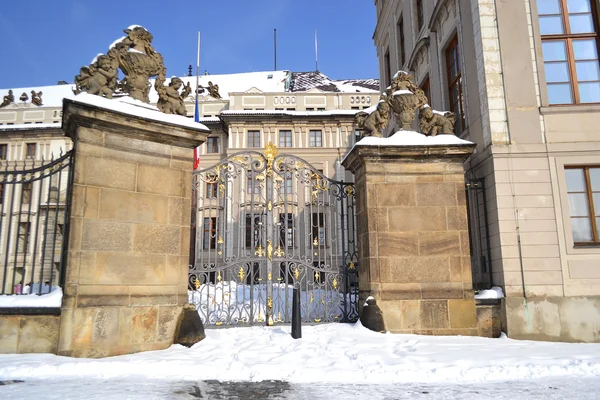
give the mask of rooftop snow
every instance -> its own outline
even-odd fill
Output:
[[[196,122],[191,118],[178,115],[166,114],[160,112],[157,108],[137,100],[127,97],[123,98],[109,99],[100,96],[92,95],[85,93],[81,93],[78,95],[69,97],[69,100],[79,103],[93,105],[97,107],[121,113],[148,119],[174,125],[182,126],[194,129],[207,131],[209,130],[205,125]]]

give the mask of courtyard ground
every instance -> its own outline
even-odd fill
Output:
[[[165,350],[99,359],[75,359],[46,354],[0,355],[0,398],[89,399],[166,399],[173,398],[248,399],[257,398],[306,399],[355,398],[388,399],[424,398],[565,399],[587,399],[600,398],[600,344],[582,344],[517,341],[505,337],[498,339],[381,334],[369,331],[358,323],[303,326],[303,339],[291,339],[289,326],[240,328],[207,330],[207,338],[190,349],[176,345]]]

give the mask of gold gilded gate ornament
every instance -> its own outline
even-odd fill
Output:
[[[265,147],[264,151],[264,155],[267,160],[267,166],[266,175],[270,177],[274,176],[273,175],[273,163],[275,158],[278,154],[278,151],[276,146],[270,141]]]

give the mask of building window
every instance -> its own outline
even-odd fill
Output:
[[[320,130],[310,130],[309,135],[310,133],[310,147],[322,147],[323,143],[322,142],[322,131]]]
[[[0,205],[4,204],[3,203],[4,197],[4,190],[5,186],[4,183],[0,183]]]
[[[22,204],[27,205],[31,204],[32,185],[31,181],[27,183],[23,183],[22,186],[22,198],[21,200]]]
[[[283,194],[292,194],[293,186],[293,180],[292,173],[290,172],[286,172],[284,176],[284,183]]]
[[[252,171],[248,171],[247,174],[247,193],[250,194],[259,194],[261,193],[261,189],[260,184],[257,180],[253,179],[256,177]]]
[[[598,30],[598,22],[593,0],[537,0],[538,13],[542,44],[542,49],[549,104],[561,104],[594,103],[600,102],[600,66],[598,52],[599,45]]]
[[[260,147],[260,131],[258,130],[250,130],[247,132],[248,138],[248,142],[247,147]]]
[[[430,97],[430,85],[429,76],[427,75],[423,81],[423,82],[420,87],[423,91],[428,100],[429,103],[428,103],[433,109],[432,100]]]
[[[391,67],[390,60],[389,49],[387,49],[384,58],[385,78],[386,85],[392,84],[391,83]]]
[[[216,249],[216,217],[205,217],[203,223],[203,250]]]
[[[398,53],[399,69],[403,69],[402,68],[405,62],[405,39],[404,30],[403,17],[400,17],[399,22],[398,20],[397,26],[398,34],[397,32],[398,42]],[[390,79],[386,84],[392,83]]]
[[[207,153],[219,153],[219,138],[217,137],[208,137],[206,142],[207,146]]]
[[[28,253],[28,247],[30,239],[30,223],[26,222],[20,222],[18,229],[17,252],[20,253]]]
[[[292,132],[289,130],[280,130],[279,133],[279,147],[292,147]]]
[[[419,32],[420,32],[424,24],[424,17],[423,0],[416,0],[417,25],[418,31]]]
[[[206,198],[209,199],[217,198],[218,194],[217,195],[218,187],[218,186],[216,182],[206,183]]]
[[[280,245],[287,247],[294,247],[294,235],[293,224],[294,220],[293,215],[294,214],[289,213],[285,214],[279,214],[280,230]]]
[[[36,144],[34,143],[27,143],[26,146],[26,158],[35,158],[36,152]]]
[[[448,91],[450,103],[450,111],[456,115],[455,132],[457,135],[462,133],[465,125],[464,120],[461,73],[459,52],[458,37],[456,34],[447,47],[445,52],[446,60],[448,87]]]
[[[577,245],[600,244],[600,166],[587,167],[566,167],[565,172],[567,187],[571,225],[574,243]]]
[[[261,216],[256,214],[246,214],[245,217],[246,221],[245,232],[245,247],[248,248],[257,247],[260,243],[260,236],[262,224]]]
[[[325,218],[324,213],[313,213],[311,223],[312,241],[311,246],[325,246],[326,237]],[[319,241],[315,241],[316,238]]]
[[[0,144],[0,160],[7,160],[7,155],[8,145],[6,144]]]

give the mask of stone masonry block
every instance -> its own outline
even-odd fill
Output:
[[[417,206],[457,206],[457,200],[456,185],[450,181],[445,183],[419,183],[415,184],[416,194],[416,202]]]
[[[95,282],[104,285],[121,285],[142,284],[151,285],[164,284],[165,276],[165,272],[166,256],[157,254],[130,254],[101,252],[97,254],[96,263]]]
[[[409,232],[432,231],[447,231],[446,211],[444,207],[388,207],[389,232]]]
[[[119,161],[111,159],[88,156],[87,163],[85,170],[85,184],[95,186],[121,189],[126,190],[134,190],[136,179],[136,164],[132,163]]]
[[[463,300],[453,299],[448,301],[450,321],[450,328],[476,328],[477,326],[476,306],[474,300]]]
[[[169,205],[169,198],[165,196],[147,194],[108,189],[102,189],[99,216],[102,219],[116,220],[140,223],[153,223],[166,224]]]
[[[396,184],[388,183],[386,184],[378,184],[374,185],[375,189],[378,193],[377,198],[377,207],[398,207],[415,206],[415,184]]]
[[[133,247],[134,251],[145,253],[152,253],[171,254],[176,255],[180,254],[181,227],[177,226],[171,226],[152,224],[134,224],[134,242]]]
[[[130,251],[132,242],[132,232],[131,225],[125,223],[110,221],[84,219],[83,224],[82,241],[81,246],[82,250],[109,251]]]
[[[419,246],[419,255],[424,256],[461,256],[461,245],[459,232],[421,232],[418,234]]]
[[[421,301],[420,317],[421,321],[421,327],[424,329],[444,329],[449,328],[448,307],[448,300],[433,300],[431,301]]]
[[[149,165],[139,165],[137,187],[137,191],[145,193],[152,193],[178,197],[184,197],[184,186],[186,185],[191,186],[191,181],[184,181],[182,171],[168,169],[161,167],[157,167]]]

